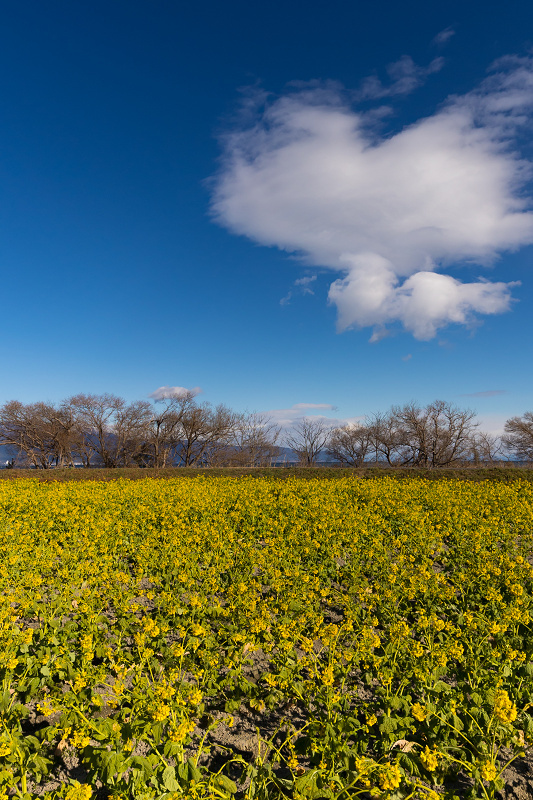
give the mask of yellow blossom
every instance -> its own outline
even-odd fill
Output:
[[[435,748],[431,749],[426,745],[424,751],[420,755],[421,760],[429,771],[435,771],[438,766],[438,762],[437,751]]]
[[[426,719],[427,715],[427,709],[418,702],[411,707],[411,713],[418,721],[422,722]]]
[[[402,779],[402,774],[398,765],[399,764],[387,764],[382,770],[379,777],[380,785],[383,790],[393,790],[399,787]]]
[[[504,724],[513,723],[517,716],[517,711],[516,704],[510,699],[506,690],[497,690],[494,702],[494,713],[498,720]]]
[[[484,780],[488,781],[492,781],[496,778],[497,772],[496,766],[490,761],[485,761],[481,767],[481,775]]]

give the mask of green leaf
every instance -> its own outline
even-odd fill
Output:
[[[164,787],[169,791],[179,791],[181,788],[180,784],[176,778],[175,772],[175,768],[171,766],[167,766],[164,771],[162,776],[163,782]]]
[[[170,740],[166,740],[164,747],[164,755],[167,757],[173,757],[180,753],[182,749],[182,743],[174,742]]]
[[[316,770],[309,770],[295,781],[295,787],[298,792],[310,800],[317,800],[324,797],[324,788],[322,785],[323,781],[321,779],[320,773]]]
[[[152,775],[153,771],[153,767],[149,760],[145,757],[139,756],[134,756],[130,758],[130,764],[132,769],[137,770],[142,773],[145,780]]]
[[[390,717],[384,716],[382,722],[379,726],[379,730],[383,733],[390,734],[394,732],[397,728],[397,724],[396,720]]]
[[[39,749],[40,749],[41,745],[40,741],[34,736],[33,735],[29,735],[25,737],[24,738],[24,742],[29,745],[33,745],[34,748]]]
[[[401,753],[398,758],[399,764],[410,773],[416,777],[421,777],[421,770],[419,764],[417,760],[412,758],[408,754]]]
[[[201,774],[199,770],[196,766],[193,759],[189,758],[187,762],[187,765],[190,778],[198,783],[201,779]]]
[[[452,723],[454,727],[458,730],[463,730],[463,724],[461,720],[457,715],[453,714],[452,717]]]
[[[109,782],[117,772],[117,752],[103,752],[100,757],[101,767],[101,776],[105,782]]]
[[[0,710],[5,711],[9,708],[11,701],[11,696],[8,689],[6,689],[3,694],[0,701]]]
[[[237,786],[234,781],[233,781],[224,775],[221,774],[216,777],[215,781],[217,786],[230,794],[235,794],[237,791]]]
[[[157,722],[152,725],[152,733],[153,737],[156,742],[160,742],[164,724],[163,722]]]

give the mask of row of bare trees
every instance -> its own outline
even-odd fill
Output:
[[[507,420],[502,438],[494,437],[480,430],[473,411],[462,409],[448,402],[436,401],[424,407],[411,403],[376,414],[356,424],[336,426],[329,420],[319,417],[301,419],[284,433],[267,415],[236,412],[225,406],[198,402],[192,391],[160,400],[127,402],[122,398],[109,394],[100,395],[78,394],[58,404],[9,402],[0,407],[0,445],[7,446],[12,454],[12,464],[46,468],[79,464],[87,467],[101,465],[106,467],[145,466],[160,468],[173,465],[192,466],[266,466],[288,457],[279,445],[284,444],[301,464],[312,466],[324,458],[345,466],[359,466],[368,462],[385,463],[392,466],[443,467],[464,463],[489,463],[510,458],[533,462],[533,412]]]
[[[444,467],[463,462],[493,462],[501,458],[501,444],[497,438],[480,431],[475,420],[475,411],[461,409],[445,401],[436,401],[424,407],[411,403],[401,406],[393,406],[388,412],[376,414],[362,424],[342,427],[335,430],[330,438],[327,446],[331,456],[345,464],[358,465],[367,460],[383,461],[390,465],[426,467]]]
[[[80,464],[86,467],[101,465],[105,467],[146,466],[160,468],[172,465],[195,466],[226,464],[246,466],[260,466],[270,463],[278,452],[276,444],[280,430],[262,415],[237,413],[223,405],[196,402],[194,393],[190,392],[151,403],[146,401],[127,403],[124,399],[110,394],[98,395],[78,394],[57,405],[40,402],[26,405],[14,400],[0,406],[0,444],[9,447],[13,455],[12,463],[42,468]]]
[[[311,465],[316,464],[321,454],[325,453],[329,459],[345,466],[356,467],[369,462],[379,462],[394,466],[410,466],[431,468],[452,466],[462,463],[487,464],[510,458],[525,461],[533,461],[533,413],[527,412],[521,417],[513,417],[506,422],[503,437],[497,437],[480,430],[473,411],[463,409],[444,401],[436,401],[424,407],[412,402],[401,406],[393,406],[388,412],[375,414],[361,422],[332,428],[324,418],[304,419],[295,424],[286,438],[286,442],[293,450],[302,464]]]

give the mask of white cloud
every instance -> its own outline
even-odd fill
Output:
[[[313,282],[317,279],[317,275],[307,276],[301,278],[294,281],[294,285],[301,288],[302,294],[314,294],[313,290],[308,285]]]
[[[440,57],[436,58],[426,67],[421,67],[415,63],[411,57],[404,55],[398,61],[388,65],[387,72],[391,82],[385,86],[377,76],[373,75],[364,79],[359,90],[354,93],[355,98],[360,100],[375,99],[380,99],[397,95],[407,95],[423,84],[430,75],[441,70],[444,65],[444,59]]]
[[[317,279],[317,275],[307,276],[294,280],[293,287],[296,287],[296,293],[304,295],[314,295],[314,291],[310,288],[309,284],[313,282]],[[281,306],[289,305],[294,295],[295,291],[290,289],[287,294],[279,300]]]
[[[286,429],[302,419],[319,419],[324,420],[333,427],[334,426],[346,424],[359,421],[364,417],[337,418],[326,413],[336,411],[336,406],[326,403],[297,403],[289,408],[281,409],[271,409],[263,413],[267,416],[276,424]]]
[[[433,338],[439,328],[451,323],[468,323],[473,311],[488,314],[506,311],[510,303],[509,287],[515,284],[479,282],[464,284],[450,276],[428,271],[420,271],[410,276],[400,285],[392,264],[372,253],[354,257],[347,277],[335,281],[330,287],[329,300],[337,306],[339,331],[357,326],[382,325],[393,320],[401,320],[405,328],[418,339],[425,340]],[[378,328],[371,339],[382,338],[382,329]]]
[[[437,112],[391,135],[379,136],[366,113],[354,109],[338,86],[302,88],[272,101],[250,122],[226,135],[221,168],[213,186],[212,213],[220,224],[263,245],[274,246],[298,256],[311,265],[327,267],[341,274],[330,286],[329,299],[338,309],[338,329],[375,326],[374,341],[387,335],[387,324],[399,323],[419,339],[429,339],[449,323],[470,324],[477,314],[499,314],[510,309],[512,282],[462,281],[441,272],[453,265],[469,262],[487,266],[502,253],[533,242],[533,216],[523,192],[532,165],[517,155],[514,141],[522,125],[531,119],[533,108],[533,59],[509,57],[496,62],[489,77],[469,94],[451,97]],[[407,78],[409,69],[406,61],[393,72],[393,83]]]
[[[448,42],[455,34],[455,30],[450,27],[447,27],[436,35],[432,41],[432,44],[439,46],[444,44]]]
[[[203,392],[200,387],[194,387],[190,390],[185,387],[177,386],[162,386],[147,396],[157,401],[160,400],[169,399],[175,397],[182,397],[190,393],[191,393],[195,396]]]
[[[487,398],[505,394],[507,393],[507,390],[489,390],[485,391],[480,391],[461,395],[464,397],[483,398]]]
[[[335,406],[328,404],[301,403],[299,403],[292,406],[293,410],[301,411],[302,410],[335,410]]]

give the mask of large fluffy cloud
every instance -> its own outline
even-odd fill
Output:
[[[466,324],[477,314],[495,314],[510,308],[512,282],[462,281],[441,271],[464,261],[487,265],[501,253],[533,242],[533,216],[523,189],[530,177],[529,164],[517,154],[516,139],[533,111],[533,59],[505,58],[495,64],[488,78],[470,94],[452,97],[432,115],[387,136],[379,133],[375,121],[384,114],[357,110],[361,90],[350,95],[332,85],[299,88],[262,105],[253,118],[224,136],[221,168],[214,182],[212,213],[220,224],[263,245],[274,246],[304,258],[307,263],[336,270],[340,275],[331,285],[328,299],[338,307],[338,329],[369,326],[382,330],[388,323],[399,322],[417,338],[428,339],[448,323]]]

